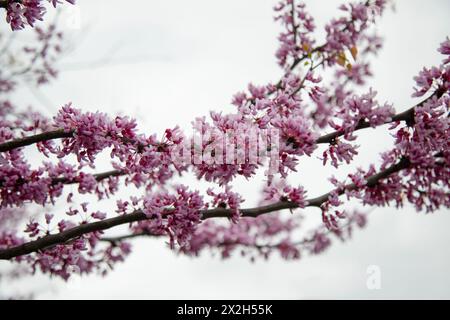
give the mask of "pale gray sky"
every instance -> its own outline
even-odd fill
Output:
[[[230,101],[233,94],[245,88],[248,82],[262,84],[278,78],[281,74],[274,57],[278,27],[273,21],[273,0],[178,0],[172,1],[136,0],[129,1],[109,0],[78,0],[80,29],[73,29],[73,23],[65,23],[69,40],[76,48],[60,62],[61,76],[54,84],[41,90],[46,102],[42,110],[50,115],[66,102],[72,101],[78,108],[126,114],[137,118],[140,127],[148,133],[159,132],[178,124],[187,129],[196,116],[208,115],[209,110],[233,111]],[[141,239],[134,241],[134,253],[106,277],[92,276],[72,279],[68,282],[37,276],[9,283],[0,283],[0,292],[13,293],[35,291],[38,298],[151,298],[233,298],[450,298],[450,252],[447,247],[450,240],[448,229],[450,218],[448,210],[442,210],[430,215],[418,214],[409,206],[400,211],[393,208],[376,209],[372,212],[366,229],[355,233],[352,241],[334,245],[324,254],[314,257],[305,257],[299,261],[287,262],[274,256],[271,260],[252,263],[239,256],[223,261],[207,254],[195,259],[175,255],[158,240]],[[397,110],[402,110],[416,102],[411,97],[414,76],[422,67],[440,63],[441,59],[436,49],[449,33],[450,2],[445,0],[424,1],[416,0],[397,0],[396,12],[388,11],[377,27],[385,39],[385,45],[373,65],[375,76],[369,84],[379,92],[379,100],[392,102]],[[302,161],[297,179],[308,189],[311,196],[323,193],[329,188],[327,177],[336,172],[331,168],[323,169],[316,159]],[[390,146],[391,140],[383,130],[367,130],[359,135],[361,148],[355,164],[364,166],[376,160],[378,153]],[[337,12],[336,8],[341,1],[305,1],[320,27]],[[255,203],[258,191],[254,183],[239,179],[235,189],[247,196],[247,206]],[[381,290],[367,290],[367,268],[372,265],[379,266],[381,273]],[[36,98],[28,93],[20,98],[36,105]],[[343,176],[352,170],[352,166],[337,174]],[[319,221],[315,211],[311,211],[313,221]],[[188,177],[187,183],[194,186],[196,181]]]

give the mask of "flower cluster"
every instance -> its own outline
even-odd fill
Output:
[[[375,127],[390,121],[392,116],[394,115],[394,110],[391,104],[386,103],[381,105],[375,100],[377,92],[371,89],[368,93],[358,96],[350,96],[344,100],[342,108],[339,108],[336,115],[342,121],[340,125],[332,123],[334,129],[350,133],[356,129],[362,122],[368,122],[371,127]]]
[[[277,13],[275,19],[280,21],[285,29],[285,31],[280,33],[278,38],[280,45],[276,53],[279,65],[286,69],[290,69],[290,64],[301,58],[302,56],[310,54],[315,42],[311,35],[315,29],[314,18],[306,11],[305,4],[301,3],[296,4],[294,0],[284,0],[279,2],[274,9]]]
[[[212,206],[227,209],[225,208],[232,210],[231,220],[236,223],[239,221],[240,216],[239,207],[240,209],[240,204],[244,201],[241,196],[237,193],[231,191],[231,188],[227,185],[225,188],[224,192],[216,193],[211,188],[207,190],[207,194],[213,198],[212,203],[211,201]]]
[[[339,228],[327,229],[322,226],[309,232],[304,238],[296,239],[294,231],[300,227],[299,220],[291,217],[285,218],[279,214],[260,216],[256,219],[242,218],[238,224],[223,225],[212,221],[206,221],[199,226],[187,246],[181,248],[180,253],[197,256],[203,251],[209,250],[214,254],[217,250],[223,259],[229,258],[234,251],[238,251],[242,256],[246,256],[252,261],[258,258],[268,259],[274,252],[278,252],[283,259],[290,260],[300,259],[302,251],[312,254],[318,254],[324,251],[332,244],[332,235],[341,241],[349,240],[355,227],[364,228],[367,220],[366,215],[358,212],[347,213],[346,224]]]
[[[441,43],[441,45],[439,49],[438,50],[439,52],[447,57],[444,59],[443,64],[447,64],[450,63],[450,38],[447,37],[445,41]]]
[[[281,253],[288,251],[288,248],[275,246],[272,249],[269,244],[281,236],[287,242],[291,233],[299,224],[293,219],[285,219],[277,215],[269,215],[256,218],[241,218],[238,223],[230,223],[226,225],[221,224],[214,221],[206,221],[200,225],[186,246],[181,249],[182,253],[190,255],[199,255],[200,252],[208,248],[212,250],[218,249],[223,258],[229,257],[234,250],[240,249],[242,255],[246,255],[253,261],[256,257],[255,253],[263,257],[267,258],[273,249],[279,249]]]
[[[344,102],[347,97],[355,94],[354,87],[363,85],[367,82],[367,78],[372,76],[370,65],[368,58],[380,50],[382,42],[380,37],[375,33],[368,34],[362,33],[359,38],[357,43],[346,52],[341,54],[340,64],[335,67],[334,77],[329,86],[317,86],[312,87],[309,93],[312,102],[316,107],[312,114],[312,118],[316,126],[320,128],[325,128],[333,118],[336,107],[342,107]]]
[[[348,143],[338,140],[330,144],[330,145],[323,153],[323,162],[324,166],[330,159],[332,165],[336,168],[340,165],[339,164],[345,161],[348,165],[352,161],[354,156],[358,154],[356,149],[357,147]]]
[[[420,97],[424,95],[433,89],[436,90],[439,88],[442,88],[442,90],[450,90],[450,67],[448,64],[438,67],[424,68],[419,74],[418,76],[414,77],[417,86],[413,95],[415,97]]]
[[[25,28],[25,24],[34,27],[35,21],[42,21],[43,17],[46,12],[45,5],[44,7],[45,0],[7,0],[6,3],[6,20],[8,24],[10,24],[12,30],[19,30]],[[46,0],[52,3],[54,7],[62,1],[59,0]],[[75,0],[65,0],[65,1],[75,5]]]
[[[337,19],[333,19],[326,27],[327,37],[327,42],[325,51],[334,52],[333,58],[333,63],[343,64],[347,63],[343,53],[346,49],[355,50],[353,48],[363,33],[363,31],[369,28],[376,17],[377,16],[382,14],[386,5],[386,0],[377,0],[373,2],[371,1],[351,3],[340,6],[340,9],[344,12],[348,13],[348,17],[342,17]]]
[[[342,105],[337,108],[334,121],[330,121],[331,127],[342,134],[344,139],[348,141],[355,141],[354,131],[366,126],[375,127],[391,122],[394,112],[393,106],[387,103],[381,105],[375,100],[376,92],[371,89],[368,93],[359,96],[355,95],[349,96],[343,101]],[[358,154],[357,149],[358,146],[342,141],[336,137],[331,140],[328,148],[323,153],[323,163],[326,164],[330,158],[333,167],[338,167],[339,163],[343,162],[350,163],[354,156]],[[336,120],[341,121],[338,124]]]
[[[284,179],[277,180],[271,183],[273,184],[263,187],[264,201],[269,203],[273,202],[282,201],[290,201],[297,204],[299,208],[304,208],[308,205],[306,198],[306,192],[302,186],[295,188],[288,185]]]
[[[192,150],[192,162],[198,178],[216,182],[222,185],[231,182],[238,174],[248,178],[254,175],[256,169],[260,164],[258,149],[250,147],[258,145],[259,133],[255,124],[240,115],[231,114],[225,115],[212,112],[211,114],[212,124],[208,123],[205,118],[198,118],[193,123],[194,133],[194,137],[188,141],[188,150]],[[191,141],[194,148],[191,149]]]
[[[102,273],[106,272],[112,267],[114,262],[122,261],[126,255],[130,252],[130,248],[129,244],[123,243],[118,246],[99,246],[99,239],[102,232],[94,232],[63,244],[59,244],[45,248],[37,253],[33,256],[21,256],[14,259],[18,262],[29,263],[32,272],[39,271],[60,277],[66,280],[73,274],[83,274],[90,273],[96,270]],[[24,232],[31,239],[39,239],[49,234],[51,230],[56,228],[59,233],[67,230],[76,226],[74,223],[63,219],[55,223],[53,214],[45,214],[43,223],[40,223],[35,220],[30,220],[25,227]],[[25,242],[25,238],[18,238],[14,233],[4,230],[0,230],[0,250],[6,248],[19,245]],[[104,214],[99,212],[93,212],[88,219],[100,220],[104,218]],[[77,215],[82,216],[80,211],[76,209],[70,209],[67,215]],[[0,209],[0,218],[2,218],[10,209]],[[86,204],[83,204],[82,213],[88,213]],[[90,222],[84,218],[79,224],[84,224]],[[18,227],[14,225],[14,230]],[[19,211],[14,213],[18,215]]]
[[[164,231],[170,238],[170,246],[173,248],[176,242],[180,246],[186,245],[201,220],[201,214],[200,210],[204,207],[203,197],[199,195],[198,191],[191,192],[184,186],[181,185],[176,187],[176,194],[170,194],[166,192],[159,192],[146,195],[143,201],[143,211],[150,220],[149,230]]]
[[[43,27],[36,27],[33,29],[34,41],[24,44],[4,44],[4,55],[0,55],[0,63],[5,66],[0,72],[0,92],[10,92],[21,82],[33,83],[35,85],[41,85],[46,84],[57,77],[58,72],[54,65],[65,49],[63,43],[64,38],[63,33],[53,24]],[[9,59],[13,55],[15,59]]]

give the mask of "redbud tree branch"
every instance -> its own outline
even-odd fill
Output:
[[[30,145],[51,140],[65,138],[69,138],[74,136],[74,131],[66,131],[63,129],[57,129],[57,130],[45,132],[38,134],[17,139],[6,142],[0,144],[0,152],[5,152]]]
[[[314,53],[322,51],[327,45],[329,43],[325,43],[321,45],[316,47],[307,53],[300,57],[294,60],[294,61],[290,67],[291,71],[297,67],[300,63],[309,57]],[[345,27],[342,30],[342,32],[348,30],[349,27],[355,22],[355,18],[351,18],[347,23]],[[367,7],[370,3],[370,1],[367,1],[363,4]],[[277,85],[278,88],[281,84],[281,80],[280,80]]]
[[[429,97],[403,112],[393,115],[390,120],[384,123],[385,124],[402,121],[406,122],[409,125],[414,125],[414,120],[415,108],[421,106],[434,97],[439,99],[446,91],[439,89],[434,92]],[[332,143],[337,138],[346,134],[346,131],[335,131],[328,134],[326,134],[318,138],[316,141],[317,144]],[[354,130],[355,131],[371,127],[370,123],[367,121],[362,121],[357,124]]]
[[[113,244],[126,240],[139,237],[145,237],[149,236],[154,237],[161,237],[162,235],[149,232],[145,231],[142,231],[144,232],[128,234],[120,236],[112,237],[104,237],[100,239],[102,241],[109,242]]]
[[[71,240],[92,232],[105,230],[116,226],[149,219],[142,210],[135,210],[134,212],[116,217],[90,223],[86,223],[59,233],[45,236],[39,239],[6,249],[0,250],[0,260],[8,260],[20,256],[44,250],[52,246],[65,243]],[[280,201],[275,203],[258,207],[242,209],[240,211],[242,217],[251,217],[255,218],[263,214],[286,209],[293,209],[298,208],[298,204],[290,201]],[[366,187],[374,187],[379,181],[384,179],[395,173],[407,168],[410,166],[410,161],[406,158],[402,158],[399,162],[378,173],[371,176],[366,179]],[[233,214],[230,209],[222,208],[215,208],[200,211],[202,220],[213,218],[230,218]],[[319,207],[328,200],[331,191],[318,197],[307,200],[307,207]],[[358,186],[352,183],[345,186],[337,191],[340,196],[346,191],[358,189]],[[167,209],[165,214],[170,214],[171,209]]]
[[[102,173],[93,174],[94,179],[98,182],[100,182],[103,180],[113,177],[117,177],[122,176],[126,174],[126,172],[121,170],[109,170],[111,171],[100,172]],[[56,185],[60,183],[68,185],[73,184],[75,184],[79,182],[76,178],[74,179],[69,179],[65,177],[58,177],[60,178],[55,178],[51,181],[52,185]],[[3,183],[4,181],[1,177],[0,180],[0,188],[3,187]],[[22,182],[25,183],[26,181]]]
[[[50,140],[74,137],[74,131],[66,131],[62,129],[58,129],[56,130],[42,133],[18,139],[13,140],[0,144],[0,152],[7,152],[19,148],[41,142],[49,141]],[[394,122],[401,121],[409,122],[413,121],[415,108],[421,106],[434,96],[438,98],[444,93],[442,90],[436,90],[432,95],[405,111],[392,116],[391,120],[384,123],[387,124]],[[335,131],[328,134],[323,135],[316,140],[316,143],[320,144],[333,142],[336,138],[345,134],[345,131]],[[370,127],[370,123],[366,121],[362,121],[355,127],[354,131],[356,131]]]
[[[51,131],[10,141],[0,144],[0,152],[5,152],[37,143],[57,139],[74,137],[74,131],[64,131],[62,128],[57,130]],[[395,114],[390,120],[385,123],[386,124],[394,122],[403,121],[410,125],[414,124],[414,112],[416,107],[419,107],[434,97],[439,98],[443,95],[444,90],[438,89],[427,98],[403,112]],[[335,142],[337,138],[346,134],[346,132],[338,130],[324,135],[315,140],[317,144],[323,144]],[[112,170],[95,174],[93,175],[97,182],[113,177],[126,175],[126,172],[121,170]],[[52,182],[55,185],[59,183],[66,184],[74,184],[78,183],[77,179],[72,179],[72,180],[62,177],[58,178],[54,178]],[[362,121],[356,125],[354,131],[356,131],[371,127],[370,123],[367,121]],[[0,187],[2,187],[2,179],[0,179]],[[133,143],[133,141],[124,141],[128,143]]]

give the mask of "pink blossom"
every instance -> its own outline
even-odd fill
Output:
[[[232,212],[231,220],[236,223],[237,223],[240,217],[240,211],[239,213],[240,204],[244,201],[241,196],[237,193],[231,191],[231,188],[227,185],[225,188],[224,192],[216,193],[211,189],[207,189],[207,194],[213,198],[212,202],[212,206],[223,208],[229,208]]]
[[[299,259],[300,257],[300,252],[298,248],[293,243],[288,240],[285,240],[279,244],[278,245],[278,250],[279,250],[282,257],[287,260],[290,259]]]
[[[315,41],[312,37],[312,33],[315,28],[314,20],[311,15],[307,12],[304,3],[295,4],[295,2],[290,0],[284,0],[279,2],[275,9],[277,14],[275,19],[281,22],[281,23],[285,29],[279,36],[280,47],[277,49],[276,55],[279,65],[284,68],[288,68],[289,64],[300,57],[309,53]]]
[[[345,132],[350,133],[362,122],[367,121],[373,128],[391,120],[394,113],[392,105],[386,103],[381,106],[375,99],[377,92],[371,89],[368,93],[359,96],[355,95],[349,97],[344,100],[342,107],[339,108],[337,115],[342,121],[342,125],[333,124],[334,128]]]
[[[449,63],[450,61],[450,39],[448,36],[445,41],[441,43],[440,48],[439,46],[438,51],[442,54],[447,56],[443,62],[445,64]]]
[[[330,145],[327,150],[323,151],[323,164],[325,165],[328,161],[329,158],[333,166],[337,168],[341,162],[345,161],[348,165],[352,161],[354,156],[358,154],[356,150],[358,146],[354,146],[348,143],[342,142],[339,140],[335,143]]]
[[[200,211],[204,205],[203,198],[199,195],[198,191],[192,192],[187,189],[187,187],[181,185],[176,187],[176,194],[170,194],[165,191],[147,195],[144,199],[144,213],[150,218],[148,228],[157,232],[164,231],[170,238],[171,247],[173,248],[176,243],[183,247],[192,235],[200,221],[201,216]]]
[[[43,2],[43,0],[23,0],[21,1],[9,1],[7,8],[6,6],[7,16],[6,20],[8,24],[9,23],[13,31],[23,29],[27,23],[29,26],[34,27],[35,22],[38,20],[42,21],[43,17],[46,12]],[[52,3],[55,8],[57,4],[62,2],[59,0],[48,0],[48,2],[52,2]],[[75,5],[75,0],[67,0],[65,1]]]
[[[308,204],[306,200],[306,192],[303,187],[294,188],[286,186],[283,190],[287,195],[286,197],[291,201],[297,204],[299,208],[304,208]]]
[[[94,219],[103,220],[106,218],[106,213],[105,213],[98,211],[91,214],[91,215]]]

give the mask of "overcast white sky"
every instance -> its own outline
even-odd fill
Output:
[[[186,129],[196,116],[207,115],[210,110],[232,111],[230,101],[233,94],[245,88],[249,81],[260,85],[280,77],[274,56],[278,26],[272,21],[274,0],[176,0],[172,1],[138,0],[125,1],[113,0],[78,0],[80,29],[73,29],[70,23],[62,23],[75,49],[60,62],[61,76],[53,85],[42,89],[37,104],[35,96],[29,93],[22,96],[23,102],[30,101],[51,116],[62,104],[72,101],[74,105],[85,110],[101,110],[112,114],[121,113],[138,118],[139,126],[148,133],[159,132],[178,124]],[[335,244],[324,254],[289,263],[278,258],[252,263],[238,256],[224,261],[206,254],[195,259],[175,255],[159,241],[147,239],[134,240],[134,253],[106,277],[93,276],[73,279],[67,283],[38,276],[19,281],[0,283],[0,293],[36,292],[36,298],[62,299],[67,298],[136,298],[202,298],[206,299],[281,298],[450,298],[449,211],[444,210],[428,215],[416,213],[410,206],[399,211],[392,208],[378,209],[372,211],[367,229],[355,233],[353,240],[344,244]],[[397,0],[395,12],[389,11],[379,23],[379,30],[385,38],[385,46],[373,65],[375,76],[369,84],[379,92],[379,100],[392,102],[400,112],[415,102],[411,97],[414,76],[422,67],[440,63],[441,59],[436,49],[449,33],[450,2],[445,0],[424,1],[416,0]],[[327,179],[334,170],[324,169],[313,160],[304,161],[296,178],[308,189],[311,196],[323,193],[329,186]],[[367,130],[359,134],[361,147],[357,165],[365,165],[376,160],[378,154],[389,146],[391,139],[382,131]],[[340,1],[305,1],[320,27],[333,16]],[[366,285],[367,267],[377,265],[381,271],[381,290],[369,290]],[[238,181],[235,188],[247,196],[247,206],[255,203],[258,189],[253,182]],[[63,20],[70,15],[62,13]],[[350,166],[340,176],[350,171]]]

